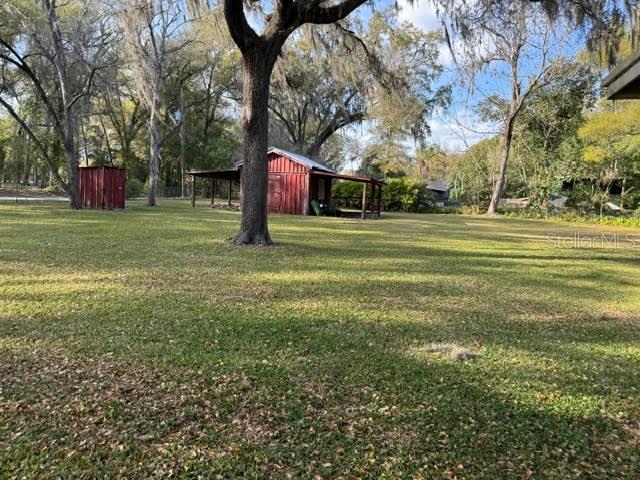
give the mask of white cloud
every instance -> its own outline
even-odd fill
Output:
[[[441,24],[437,17],[435,10],[429,1],[424,0],[420,1],[414,1],[413,5],[407,0],[400,0],[399,3],[401,10],[399,16],[400,21],[407,21],[426,31],[430,31],[440,28]]]
[[[413,6],[408,0],[399,0],[400,12],[398,17],[401,22],[408,22],[412,24],[426,32],[437,30],[442,30],[442,24],[436,14],[435,10],[429,1],[425,0],[414,0]],[[453,64],[453,59],[449,48],[443,45],[440,51],[439,59],[441,64],[448,68]]]

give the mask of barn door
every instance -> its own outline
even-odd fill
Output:
[[[268,201],[267,205],[269,213],[280,213],[281,209],[282,195],[282,175],[278,175],[270,174],[268,180]]]

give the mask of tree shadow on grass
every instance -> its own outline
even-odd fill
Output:
[[[129,474],[149,474],[146,463],[133,460],[155,455],[179,469],[188,466],[196,471],[254,477],[279,477],[282,472],[305,475],[406,476],[422,471],[428,477],[452,471],[460,476],[484,478],[519,478],[531,474],[543,477],[631,478],[639,467],[634,447],[637,443],[637,402],[626,406],[617,399],[633,392],[637,363],[601,354],[586,355],[580,350],[563,344],[561,330],[543,339],[545,358],[521,365],[530,352],[541,353],[534,345],[514,347],[489,337],[477,340],[482,358],[464,364],[421,351],[419,342],[437,339],[438,325],[427,335],[420,326],[336,322],[327,317],[302,324],[294,319],[228,318],[229,312],[220,312],[221,319],[201,325],[169,325],[141,339],[136,328],[124,333],[114,355],[97,354],[110,346],[93,342],[115,337],[109,327],[96,325],[82,353],[66,353],[50,362],[48,350],[57,351],[60,340],[72,345],[68,338],[48,337],[34,356],[34,343],[17,334],[2,331],[3,404],[28,401],[48,411],[4,410],[5,428],[19,428],[22,433],[3,454],[13,466],[27,455],[37,457],[41,443],[57,438],[49,456],[37,460],[62,473],[66,465],[82,466],[70,452],[85,454],[84,468],[103,474],[125,468]],[[606,379],[613,392],[581,380],[592,366],[602,363],[621,368]],[[541,373],[537,367],[555,359],[575,363]],[[157,398],[185,398],[170,409],[158,408]],[[584,342],[602,334],[588,324],[584,331]],[[67,410],[70,401],[90,404],[89,410]],[[69,317],[72,324],[83,324],[87,311]],[[607,341],[623,342],[626,333],[623,329]],[[157,449],[174,440],[177,448]],[[110,448],[112,440],[127,449]],[[171,391],[156,387],[168,383]],[[126,323],[110,327],[126,329]],[[110,395],[99,394],[106,387]]]
[[[210,216],[178,210],[158,219],[152,230],[129,229],[116,239],[107,224],[92,231],[91,246],[72,236],[57,251],[30,251],[16,259],[2,250],[3,272],[12,284],[0,300],[8,307],[0,318],[0,353],[3,367],[0,420],[0,463],[18,472],[31,462],[55,465],[60,477],[81,470],[85,476],[159,476],[156,466],[208,476],[212,471],[227,477],[336,477],[408,477],[423,468],[423,477],[449,476],[488,478],[556,477],[633,478],[638,471],[638,352],[639,328],[602,318],[607,305],[628,305],[639,284],[636,275],[620,279],[621,264],[634,266],[632,253],[544,252],[521,237],[497,240],[489,234],[470,235],[459,224],[430,238],[414,232],[399,241],[368,234],[366,244],[356,244],[359,235],[337,231],[322,245],[317,237],[298,232],[280,249],[261,251],[231,248],[219,242],[230,227],[223,225],[209,240],[198,222]],[[433,342],[454,342],[480,352],[480,360],[458,364],[423,349]],[[25,229],[31,242],[46,239],[51,232]],[[374,223],[348,226],[349,230],[390,228]],[[55,270],[55,277],[44,283],[37,275]],[[100,277],[103,289],[81,280]],[[286,224],[303,228],[309,220],[292,220]],[[459,235],[449,245],[439,235]],[[8,247],[18,252],[22,247],[9,238]],[[183,222],[178,232],[169,228],[175,221]],[[43,411],[23,410],[31,402]],[[421,223],[412,216],[406,229]],[[65,235],[58,224],[54,235]]]

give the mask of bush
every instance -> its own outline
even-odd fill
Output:
[[[467,215],[478,215],[481,213],[481,209],[479,205],[475,204],[470,204],[466,205],[461,206],[461,213]]]
[[[384,211],[392,211],[415,212],[428,210],[433,204],[430,194],[426,190],[425,185],[421,182],[404,178],[392,179],[387,180],[387,185],[383,188],[382,201]]]
[[[637,210],[625,216],[605,216],[601,217],[595,214],[587,214],[576,212],[572,212],[566,209],[558,212],[551,212],[547,215],[543,215],[538,212],[531,210],[511,210],[503,213],[505,217],[533,219],[559,220],[564,222],[588,224],[621,225],[620,226],[640,227],[640,211]]]
[[[51,183],[45,187],[44,190],[46,193],[53,194],[64,194],[64,191],[55,183]]]
[[[406,178],[387,179],[382,191],[382,210],[387,211],[396,211],[416,213],[460,213],[460,207],[434,207],[435,203],[432,193],[427,190],[423,182]],[[361,208],[362,188],[362,183],[347,181],[337,183],[334,187],[332,195],[336,202],[338,207],[347,208]]]
[[[418,213],[445,214],[463,214],[465,210],[463,206],[459,205],[448,205],[450,206],[438,207],[421,207],[418,209]]]
[[[127,179],[126,186],[126,199],[138,198],[144,195],[145,189],[145,184],[136,178],[135,177],[131,177]]]
[[[338,207],[347,208],[360,208],[362,195],[362,183],[350,181],[340,181],[342,182],[337,182],[333,188],[332,195],[336,202]]]

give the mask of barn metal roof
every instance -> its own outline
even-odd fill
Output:
[[[386,185],[386,182],[383,180],[379,180],[372,177],[368,177],[355,175],[341,174],[337,173],[314,170],[312,173],[315,175],[322,177],[327,177],[358,182],[372,184],[380,186]]]
[[[449,191],[449,185],[443,181],[439,181],[435,180],[437,181],[432,181],[427,183],[426,188],[429,190],[439,191],[444,192]]]
[[[337,173],[321,163],[299,154],[298,154],[279,148],[274,147],[270,147],[267,154],[274,153],[279,155],[284,156],[298,163],[308,167],[313,170],[317,170],[332,173]],[[241,160],[235,164],[236,168],[242,166],[243,162],[244,161]]]
[[[275,153],[289,158],[297,162],[310,168],[315,170],[319,170],[332,173],[337,173],[330,169],[326,166],[320,163],[302,155],[293,153],[286,150],[274,147],[271,147],[267,153]]]

